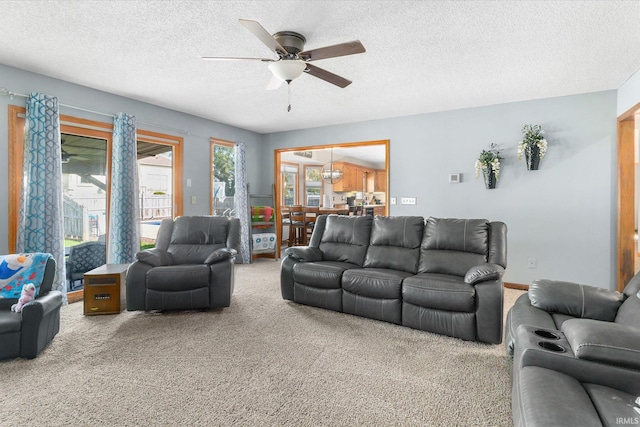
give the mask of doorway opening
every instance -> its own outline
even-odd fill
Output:
[[[638,214],[637,208],[640,204],[640,197],[636,197],[636,170],[640,155],[640,142],[638,137],[640,126],[640,103],[618,117],[618,229],[617,290],[621,291],[640,268],[640,263],[637,262],[639,250],[638,243]]]
[[[357,212],[373,215],[389,215],[389,140],[377,140],[360,142],[340,143],[317,146],[303,146],[274,150],[274,172],[276,211],[276,223],[281,225],[276,230],[279,254],[283,240],[283,235],[288,235],[287,225],[283,223],[282,210],[283,206],[298,205],[310,207],[318,207],[329,212],[333,209],[348,208],[354,205],[362,206]],[[327,165],[331,166],[331,176],[327,176]]]

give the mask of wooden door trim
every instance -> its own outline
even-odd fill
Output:
[[[616,286],[618,291],[622,291],[625,286],[635,274],[635,220],[634,216],[635,200],[635,173],[634,150],[635,115],[640,108],[640,102],[617,118],[617,157],[618,176],[617,243],[617,263]]]
[[[277,226],[276,230],[277,246],[278,255],[281,250],[280,245],[282,230],[280,225],[282,220],[281,215],[280,202],[281,172],[280,174],[281,164],[281,154],[286,152],[314,150],[332,148],[345,148],[362,146],[385,145],[385,169],[387,173],[387,189],[385,193],[385,215],[389,215],[389,203],[390,199],[389,195],[390,187],[389,182],[390,172],[389,167],[390,155],[390,140],[378,140],[354,142],[337,143],[331,144],[284,148],[274,150],[274,191],[276,203],[275,216]]]

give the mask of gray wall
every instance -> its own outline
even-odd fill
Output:
[[[602,92],[357,123],[264,135],[262,182],[273,182],[273,149],[383,139],[390,139],[390,197],[417,197],[417,206],[396,205],[390,207],[390,215],[412,215],[444,217],[481,218],[503,221],[508,225],[508,266],[504,281],[526,284],[537,278],[550,278],[581,282],[614,289],[616,257],[616,91]],[[521,140],[521,126],[526,123],[543,125],[550,147],[539,171],[527,171],[524,161],[517,161],[517,142]],[[503,148],[504,162],[496,190],[485,190],[482,178],[475,179],[474,163],[480,151],[494,142]],[[462,173],[462,184],[449,184],[447,176],[452,173]],[[528,259],[537,260],[537,269],[528,268]]]
[[[640,102],[640,69],[630,77],[618,90],[617,111],[617,115],[620,116]]]
[[[209,194],[210,190],[209,179],[210,170],[209,151],[209,138],[213,137],[235,142],[245,142],[247,147],[248,179],[251,183],[257,181],[257,173],[261,163],[258,155],[262,138],[260,134],[134,100],[9,67],[0,65],[0,85],[16,93],[28,94],[32,92],[39,92],[58,97],[60,103],[104,113],[113,114],[120,112],[136,115],[138,122],[158,124],[163,127],[139,124],[137,128],[184,137],[184,215],[208,214],[210,209]],[[0,205],[0,248],[0,254],[8,252],[7,236],[8,232],[8,165],[7,161],[8,145],[8,104],[25,106],[25,98],[15,96],[13,100],[6,96],[0,96],[0,154]],[[68,108],[60,107],[61,114],[105,122],[113,121],[109,117]],[[186,188],[186,179],[191,179],[193,186]],[[196,196],[197,204],[191,204],[191,197]]]
[[[640,74],[636,74],[617,92],[611,91],[420,115],[263,135],[81,86],[0,65],[0,85],[19,93],[40,92],[58,96],[61,103],[107,113],[125,112],[136,115],[139,121],[187,130],[187,134],[146,125],[139,128],[182,136],[185,140],[185,179],[192,179],[192,187],[184,187],[185,215],[209,213],[209,137],[248,143],[248,178],[252,185],[252,192],[267,193],[273,180],[273,150],[280,148],[385,139],[390,139],[390,197],[418,197],[417,206],[391,205],[390,214],[448,217],[482,217],[507,223],[509,230],[509,261],[505,281],[526,284],[536,278],[552,278],[582,282],[614,289],[616,257],[616,112],[640,101]],[[521,137],[520,129],[523,123],[541,124],[547,132],[549,151],[539,171],[527,171],[524,162],[516,160],[516,146]],[[474,163],[480,151],[492,142],[499,144],[505,157],[500,180],[495,190],[486,190],[481,179],[475,179]],[[0,204],[0,236],[7,236],[8,218],[7,158],[0,155]],[[7,104],[24,105],[23,98],[0,97],[0,153],[7,153]],[[103,121],[110,120],[105,117],[62,107],[62,114]],[[462,184],[448,184],[449,173],[462,173]],[[6,237],[0,240],[0,253],[8,252]],[[537,269],[529,269],[527,263],[530,258],[537,260]],[[197,204],[191,205],[191,196],[197,196]]]

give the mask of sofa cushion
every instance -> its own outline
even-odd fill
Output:
[[[209,266],[202,264],[196,264],[192,265],[162,266],[153,268],[148,271],[146,275],[147,279],[147,289],[152,289],[158,291],[170,292],[191,290],[204,287],[208,288],[210,271]]]
[[[229,234],[230,220],[224,217],[198,216],[176,217],[173,226],[168,251],[171,252],[175,264],[203,263],[206,258],[210,255],[212,251],[227,246],[227,238]]]
[[[378,216],[373,221],[370,241],[363,267],[396,269],[414,274],[417,272],[420,251],[419,250],[423,235],[424,223],[424,218],[418,216],[408,217],[388,217]]]
[[[340,289],[342,277],[344,271],[352,268],[359,269],[358,265],[347,263],[332,261],[321,261],[317,262],[305,262],[295,264],[293,268],[293,277],[294,283],[316,288],[335,289]]]
[[[360,267],[363,265],[370,238],[372,223],[372,216],[351,217],[347,216],[331,215],[326,218],[326,222],[322,236],[318,247],[322,252],[324,261],[337,261],[354,264]]]
[[[418,271],[422,273],[438,273],[464,276],[471,267],[487,262],[489,246],[489,224],[487,220],[481,219],[445,219],[429,217],[427,221],[421,246],[420,260]]]
[[[9,310],[7,311],[0,311],[0,334],[12,333],[21,331],[22,321],[22,316],[19,314]]]
[[[402,285],[402,293],[403,301],[418,306],[448,311],[463,312],[475,312],[475,290],[474,286],[466,283],[459,277],[450,275],[431,273],[421,273],[421,274],[405,278]]]
[[[372,268],[364,268],[362,269],[353,269],[345,271],[342,278],[342,288],[346,291],[356,295],[382,299],[397,299],[401,298],[401,287],[403,279],[412,274],[396,270]]]
[[[548,369],[535,366],[526,366],[520,370],[519,375],[514,380],[512,401],[513,417],[514,426],[544,427],[551,426],[602,426],[599,415],[594,407],[589,395],[578,380],[568,375]]]

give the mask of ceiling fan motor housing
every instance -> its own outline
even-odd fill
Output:
[[[290,55],[296,55],[300,52],[303,51],[306,40],[304,36],[298,33],[290,31],[281,31],[273,34],[274,39],[283,47],[285,48]]]

